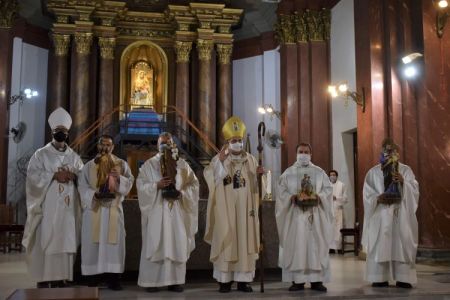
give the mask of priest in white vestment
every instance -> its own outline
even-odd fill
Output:
[[[363,249],[367,252],[366,269],[366,280],[372,283],[372,287],[389,287],[389,280],[396,280],[396,287],[411,288],[417,281],[415,263],[418,244],[418,225],[416,215],[419,198],[419,186],[410,167],[398,162],[399,155],[397,146],[391,139],[385,139],[382,148],[381,164],[378,164],[368,171],[366,176],[363,190],[364,212],[364,224],[362,241]],[[387,195],[397,188],[399,193],[398,201],[393,201]],[[394,169],[383,172],[388,167],[385,167],[390,160],[398,166]]]
[[[72,120],[69,114],[63,108],[59,108],[50,114],[48,121],[52,132],[53,140],[42,148],[37,150],[31,158],[27,169],[26,186],[27,217],[22,244],[26,249],[28,271],[33,280],[37,282],[37,287],[61,287],[65,285],[64,280],[73,280],[73,265],[79,241],[79,232],[81,215],[79,194],[77,187],[77,177],[83,166],[81,159],[66,143]]]
[[[227,143],[204,171],[204,177],[208,184],[209,192],[205,241],[211,245],[210,260],[213,264],[213,276],[220,284],[219,292],[230,292],[233,281],[238,282],[237,289],[244,292],[253,292],[249,282],[253,281],[255,270],[255,262],[258,258],[260,243],[259,234],[257,174],[264,174],[264,168],[258,166],[257,160],[250,154],[243,150],[243,139],[246,128],[244,123],[237,117],[233,116],[224,124],[222,130],[223,136]]]
[[[297,148],[297,161],[280,176],[278,184],[276,203],[276,218],[280,242],[279,257],[279,265],[282,269],[282,282],[293,282],[290,291],[303,290],[306,282],[311,282],[311,289],[325,292],[327,288],[322,283],[330,281],[329,248],[332,236],[333,213],[332,192],[331,184],[327,175],[322,169],[311,163],[311,145],[301,142]]]
[[[165,132],[160,135],[158,142],[159,153],[145,162],[140,169],[138,177],[136,182],[142,222],[142,246],[139,271],[138,285],[147,288],[147,292],[157,292],[162,286],[167,286],[169,291],[182,292],[186,273],[186,263],[195,246],[195,237],[198,227],[198,215],[199,183],[193,171],[185,160],[179,157],[178,151],[170,133]],[[169,167],[166,159],[171,159],[172,166],[176,171],[175,183],[167,174],[161,174]],[[176,197],[163,197],[164,189],[172,184],[178,192]],[[164,157],[168,154],[172,157]]]
[[[121,290],[120,275],[124,271],[125,257],[125,232],[122,202],[131,189],[134,179],[127,162],[113,155],[114,144],[112,136],[102,135],[97,143],[98,155],[84,166],[80,179],[80,194],[83,208],[82,231],[81,260],[81,270],[83,275],[90,276],[90,285],[95,286],[100,279],[95,275],[104,274],[108,288],[112,290]]]
[[[346,249],[342,249],[342,235],[340,231],[344,226],[344,205],[348,203],[346,187],[344,183],[338,179],[338,172],[335,170],[329,170],[329,178],[333,188],[333,209],[334,213],[333,234],[333,238],[330,247],[330,252],[333,253],[340,250],[344,251]]]

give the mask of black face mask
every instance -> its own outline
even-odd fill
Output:
[[[68,136],[68,134],[62,131],[58,131],[53,133],[53,137],[56,142],[62,142],[66,141],[66,140]]]

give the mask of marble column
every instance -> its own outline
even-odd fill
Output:
[[[190,53],[192,46],[192,42],[182,41],[175,41],[176,63],[176,107],[181,111],[187,116],[190,117],[189,105],[190,107],[189,98],[189,84],[190,80],[189,75],[189,59]],[[176,121],[181,130],[188,134],[188,127],[186,122],[178,118]],[[181,134],[180,137],[183,142],[187,142],[183,134]]]
[[[67,90],[68,84],[68,53],[70,42],[70,35],[66,34],[53,33],[51,36],[52,38],[54,48],[50,53],[48,78],[47,107],[46,105],[47,116],[57,108],[62,107],[67,110],[69,109],[69,102]],[[49,130],[46,130],[46,140],[49,141],[51,137]]]
[[[114,109],[113,102],[113,83],[114,75],[113,71],[114,65],[114,55],[116,40],[114,37],[99,37],[100,57],[99,80],[99,84],[98,113],[97,118],[100,118],[109,113]],[[112,118],[108,117],[103,123],[102,130],[106,130],[104,133],[112,134],[111,128],[107,128],[111,124]]]
[[[199,117],[197,125],[209,139],[213,143],[215,143],[215,124],[216,118],[215,103],[212,98],[211,82],[212,78],[211,69],[211,56],[214,45],[213,41],[211,40],[198,39],[197,44],[197,49],[199,57],[199,84],[198,103]],[[200,145],[208,153],[212,154],[215,152],[201,140]]]
[[[89,92],[89,68],[90,54],[93,36],[92,33],[84,32],[76,32],[74,37],[76,54],[75,52],[74,62],[72,66],[73,70],[73,76],[71,84],[71,91],[70,112],[73,120],[71,132],[71,139],[73,140],[83,133],[89,125],[91,111],[90,113]]]
[[[223,125],[226,121],[232,114],[232,80],[231,61],[230,63],[233,46],[232,44],[217,44],[216,49],[217,49],[219,66],[218,71],[218,92],[217,111],[216,134],[216,139],[219,149],[225,142],[222,135],[221,129]]]
[[[0,0],[0,6],[2,9],[0,12],[0,132],[1,136],[0,155],[0,204],[6,203],[7,197],[8,152],[9,140],[9,104],[8,104],[10,96],[12,64],[13,40],[12,28],[14,19],[17,9],[17,1]]]

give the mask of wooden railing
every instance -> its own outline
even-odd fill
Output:
[[[116,107],[111,111],[105,114],[99,118],[94,122],[71,143],[70,147],[74,149],[80,146],[84,143],[103,126],[104,126],[106,122],[111,122],[113,115],[117,113],[120,115],[120,113],[129,113],[130,111],[131,105],[123,104]],[[172,105],[169,105],[164,107],[166,111],[161,113],[157,112],[155,113],[162,114],[174,114],[187,124],[199,137],[204,143],[217,153],[220,151],[211,140],[197,127],[193,123],[187,116],[187,115],[176,107]],[[149,106],[148,107],[144,106],[144,108],[154,108]]]

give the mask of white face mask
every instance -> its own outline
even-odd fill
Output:
[[[305,166],[309,165],[309,164],[311,160],[311,155],[309,154],[299,153],[301,154],[297,154],[297,162],[301,164],[299,165]]]
[[[329,177],[331,182],[334,183],[337,181],[337,176],[332,175]]]
[[[229,146],[230,144],[229,148],[234,152],[238,152],[242,151],[243,147],[243,143],[241,142],[237,142],[235,143],[230,143]]]

